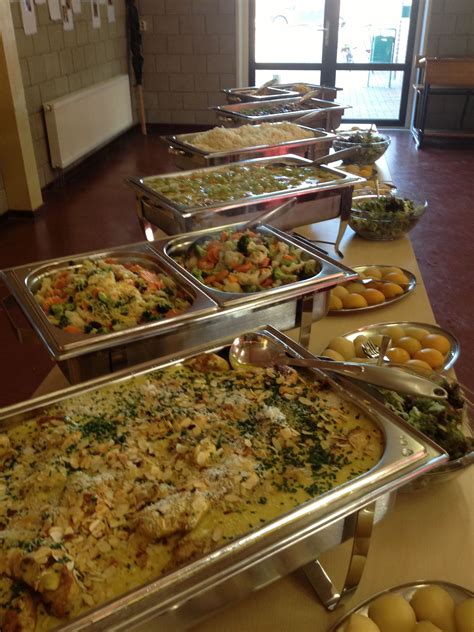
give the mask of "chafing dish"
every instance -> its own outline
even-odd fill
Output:
[[[218,204],[199,207],[184,207],[161,195],[148,186],[149,178],[184,177],[197,172],[186,171],[156,176],[127,178],[127,182],[136,193],[136,209],[139,220],[145,230],[150,225],[159,228],[169,235],[249,220],[258,215],[271,205],[280,203],[289,197],[297,197],[296,207],[275,222],[278,227],[288,229],[340,216],[346,219],[350,215],[353,185],[365,179],[328,166],[320,167],[334,176],[333,180],[313,185],[253,196]],[[259,158],[241,162],[240,165],[284,163],[303,166],[310,165],[311,161],[298,156],[286,155],[281,157]],[[206,173],[223,168],[222,166],[203,169]],[[317,204],[324,198],[323,204]]]
[[[246,123],[253,123],[272,122],[285,120],[293,122],[304,115],[306,124],[308,119],[318,127],[322,127],[330,132],[340,125],[344,111],[348,106],[338,104],[334,102],[311,98],[303,104],[301,108],[288,112],[277,112],[276,108],[287,105],[292,106],[301,102],[301,97],[296,98],[280,99],[246,103],[242,103],[224,106],[215,106],[210,109],[215,111],[219,122],[226,126],[234,126]],[[270,111],[266,114],[253,114],[252,111],[257,107],[266,107]],[[270,112],[273,108],[274,113]]]
[[[150,630],[156,626],[168,630],[182,630],[207,617],[212,611],[264,586],[297,568],[313,566],[316,557],[352,536],[344,527],[350,518],[375,501],[383,503],[389,493],[442,463],[447,458],[440,449],[389,412],[378,402],[361,391],[349,381],[326,377],[341,398],[352,401],[374,420],[384,433],[385,454],[375,467],[354,479],[308,501],[224,545],[177,570],[135,589],[86,613],[81,617],[59,627],[62,632],[110,630]],[[109,385],[127,381],[161,367],[182,361],[202,351],[225,351],[225,346],[217,340],[189,353],[176,353],[154,362],[93,381],[79,387],[75,387],[3,409],[0,419],[3,429],[21,423],[42,412],[45,406]],[[286,352],[296,357],[310,357],[308,353],[272,327],[261,330]],[[306,372],[306,380],[325,375],[312,370]],[[380,520],[383,509],[375,513]]]
[[[303,81],[304,82],[295,82],[291,83],[275,84],[274,87],[283,90],[287,90],[296,91],[299,96],[304,96],[306,93],[315,91],[314,96],[329,101],[333,101],[337,96],[337,92],[342,90],[342,88],[333,87],[316,84],[307,83]],[[302,90],[303,85],[305,89]]]
[[[76,383],[177,351],[192,348],[204,342],[227,336],[235,336],[264,322],[271,322],[283,330],[300,327],[300,339],[307,344],[312,322],[321,318],[327,313],[329,288],[355,277],[354,272],[306,245],[308,255],[318,259],[321,271],[310,283],[286,288],[284,293],[248,295],[243,302],[236,300],[219,308],[208,288],[201,289],[197,280],[187,273],[180,270],[168,254],[171,248],[169,239],[152,244],[142,243],[106,251],[86,253],[4,270],[2,275],[11,292],[13,301],[18,303],[37,335],[71,383]],[[51,324],[35,299],[33,292],[44,276],[72,265],[80,265],[81,259],[112,257],[120,262],[131,261],[166,271],[189,296],[193,304],[187,312],[164,320],[138,325],[125,330],[103,334],[70,334]],[[21,341],[23,333],[13,318],[13,306],[7,313]],[[195,237],[195,233],[180,238],[175,245],[189,243]]]
[[[228,103],[251,102],[283,98],[296,97],[299,93],[296,91],[286,88],[274,86],[267,86],[264,90],[262,94],[256,94],[260,87],[256,86],[250,86],[252,87],[240,88],[220,89],[226,95]]]
[[[196,133],[163,136],[162,138],[169,146],[169,153],[173,155],[176,165],[180,168],[189,169],[195,167],[204,167],[231,163],[254,158],[275,156],[289,154],[297,155],[311,160],[328,153],[332,145],[332,140],[337,136],[328,132],[299,125],[299,127],[312,133],[313,137],[288,141],[270,145],[262,145],[222,151],[208,152],[193,145]]]

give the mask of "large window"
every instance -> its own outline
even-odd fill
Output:
[[[249,57],[249,85],[259,85],[272,78],[277,78],[281,83],[302,82],[335,86],[342,89],[337,101],[353,106],[346,111],[345,121],[376,121],[380,124],[404,125],[419,0],[318,0],[250,0]]]

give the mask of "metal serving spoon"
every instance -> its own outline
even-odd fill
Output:
[[[447,391],[433,382],[423,377],[408,373],[402,369],[348,362],[340,362],[315,358],[307,359],[301,359],[288,356],[283,352],[267,337],[257,333],[248,333],[234,339],[229,352],[229,359],[232,366],[253,367],[289,366],[312,367],[333,372],[348,377],[377,386],[418,397],[425,397],[437,400],[447,400]]]
[[[280,205],[253,218],[242,225],[238,230],[244,232],[245,230],[254,228],[270,219],[274,219],[288,210],[296,203],[297,199],[295,196],[286,200]],[[201,245],[213,239],[213,234],[206,233],[191,242],[185,253],[185,257],[192,256],[195,252],[196,246]]]

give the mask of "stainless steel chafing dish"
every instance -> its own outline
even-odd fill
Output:
[[[288,229],[340,216],[346,222],[350,214],[353,186],[364,179],[328,166],[320,166],[327,172],[334,175],[334,180],[314,185],[258,195],[204,207],[184,207],[161,195],[147,185],[149,178],[184,177],[194,171],[186,171],[156,176],[127,178],[127,182],[136,193],[136,212],[144,230],[158,228],[170,235],[248,220],[263,212],[271,205],[280,203],[289,197],[297,197],[296,208],[274,222],[279,228]],[[255,163],[264,164],[272,164],[281,163],[305,166],[312,162],[299,156],[286,155],[279,157],[261,158],[244,161],[238,164],[243,165]],[[222,167],[209,167],[202,171],[208,172],[223,168]]]
[[[337,96],[337,92],[343,90],[340,88],[308,83],[303,81],[302,82],[298,82],[278,84],[275,83],[273,87],[283,90],[287,90],[296,91],[300,97],[309,92],[315,92],[314,96],[329,101],[333,101]],[[306,91],[302,91],[298,86],[305,86]]]
[[[88,612],[79,618],[55,629],[65,632],[111,630],[139,630],[143,632],[153,629],[182,630],[209,616],[212,611],[240,598],[301,567],[314,583],[320,564],[316,559],[324,552],[356,536],[357,532],[348,527],[361,510],[371,507],[375,500],[375,520],[380,519],[385,513],[387,495],[446,460],[446,455],[426,438],[407,426],[378,402],[347,380],[326,377],[340,397],[355,403],[378,424],[384,433],[385,449],[383,457],[374,468],[352,480],[308,501],[181,568],[131,591]],[[45,406],[104,386],[130,380],[134,377],[189,358],[198,352],[226,350],[223,343],[215,341],[189,353],[176,353],[154,362],[58,392],[3,409],[0,420],[3,429],[21,423],[42,412]],[[273,328],[269,327],[261,330],[286,352],[297,357],[310,357],[308,352]],[[325,375],[315,370],[307,370],[306,379]],[[327,587],[328,576],[322,584],[313,584],[317,592]]]
[[[296,97],[300,94],[298,92],[290,89],[273,85],[274,86],[267,86],[262,94],[257,94],[257,90],[261,89],[257,86],[253,86],[244,88],[232,88],[220,89],[226,95],[228,103],[251,102],[256,102],[264,100],[272,100],[274,99]]]
[[[313,137],[272,144],[247,147],[222,151],[208,152],[193,145],[196,133],[163,136],[162,139],[169,144],[169,151],[174,157],[176,165],[180,168],[189,169],[195,167],[204,167],[231,163],[254,158],[289,154],[298,155],[311,160],[329,153],[335,135],[328,132],[299,125],[299,127],[312,133]]]
[[[306,244],[300,245],[309,255],[317,260],[320,273],[309,282],[284,286],[277,292],[264,292],[218,301],[213,300],[211,291],[185,271],[181,271],[168,254],[172,249],[190,242],[195,237],[195,233],[171,242],[167,239],[152,244],[142,243],[106,251],[86,253],[49,261],[35,263],[2,271],[2,275],[12,294],[10,302],[17,302],[28,319],[35,332],[71,383],[76,383],[177,351],[192,348],[205,342],[226,336],[234,336],[269,321],[284,330],[300,327],[301,340],[307,344],[312,322],[325,316],[328,309],[329,288],[356,276],[352,270],[332,260]],[[33,292],[44,276],[72,265],[79,265],[82,259],[112,257],[120,262],[132,261],[167,272],[189,296],[193,303],[187,312],[164,320],[138,325],[125,330],[103,334],[70,334],[51,324],[35,299]],[[23,332],[13,317],[13,304],[7,312],[20,340]],[[288,241],[298,239],[283,235]]]
[[[258,115],[251,112],[255,107],[269,106],[268,108],[300,103],[301,97],[296,98],[279,99],[256,102],[241,103],[223,106],[215,106],[211,108],[215,111],[219,122],[226,126],[234,126],[246,123],[256,123],[280,121],[293,121],[304,116],[306,125],[311,121],[317,127],[322,127],[330,132],[339,127],[344,111],[348,106],[338,104],[334,102],[313,98],[309,99],[301,109],[288,112],[278,112]]]

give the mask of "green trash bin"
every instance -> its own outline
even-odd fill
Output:
[[[371,45],[370,60],[371,63],[391,63],[393,59],[395,43],[395,35],[378,35],[372,37]],[[391,72],[389,72],[389,87],[391,87]],[[367,85],[369,85],[370,79],[370,70],[369,72]]]

